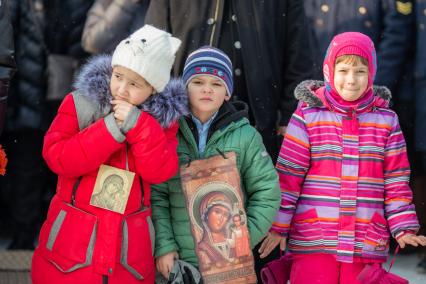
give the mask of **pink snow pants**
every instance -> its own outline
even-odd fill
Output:
[[[339,284],[337,283],[345,284],[361,284],[357,281],[357,277],[366,264],[364,263],[347,263],[337,262],[333,255],[323,254],[311,254],[307,255],[293,254],[293,262],[290,277],[290,284]]]

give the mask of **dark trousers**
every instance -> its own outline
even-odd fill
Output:
[[[1,200],[2,206],[6,211],[5,215],[8,220],[2,223],[10,224],[10,230],[13,238],[10,247],[12,249],[32,249],[37,234],[41,223],[45,218],[43,199],[49,191],[53,192],[52,185],[49,186],[48,178],[54,183],[53,175],[48,171],[41,154],[44,133],[40,130],[26,129],[16,131],[3,133],[4,146],[8,157],[9,162],[6,175],[2,180],[1,193]]]
[[[414,137],[416,131],[415,127],[421,128],[425,128],[424,125],[415,125],[415,113],[413,110],[413,106],[414,102],[410,101],[404,102],[398,100],[392,108],[398,115],[401,127],[407,146],[407,151],[411,169],[410,184],[413,194],[413,202],[415,206],[420,226],[420,234],[426,234],[426,158],[426,151],[416,151],[416,145]],[[426,254],[426,247],[413,247],[409,246],[401,252],[401,253],[419,250]]]
[[[258,129],[258,131],[261,135],[262,136],[265,147],[271,158],[275,166],[275,164],[277,160],[283,139],[283,137],[281,136],[277,136],[275,127],[270,127],[272,128],[262,129]]]

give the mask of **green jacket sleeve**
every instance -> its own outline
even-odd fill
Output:
[[[158,257],[174,251],[178,251],[178,247],[175,240],[171,220],[170,212],[169,189],[168,182],[156,185],[152,185],[151,190],[152,217],[155,230],[155,252],[154,256]]]
[[[252,248],[264,237],[270,228],[278,210],[280,203],[280,191],[277,173],[269,155],[266,151],[260,135],[254,128],[250,126],[250,134],[243,139],[241,148],[243,156],[241,168],[241,178],[246,191],[246,208],[248,219],[248,228],[250,235]]]

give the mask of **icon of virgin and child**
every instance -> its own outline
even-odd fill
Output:
[[[243,262],[251,257],[251,251],[249,241],[249,236],[246,224],[246,216],[242,208],[242,203],[240,199],[233,190],[226,187],[219,188],[217,186],[215,190],[201,190],[194,197],[192,221],[194,221],[199,233],[196,248],[201,270],[207,270],[213,267],[219,268]]]

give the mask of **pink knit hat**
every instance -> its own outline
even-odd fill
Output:
[[[346,32],[337,35],[333,38],[327,50],[323,65],[323,71],[325,83],[327,91],[331,93],[334,96],[338,95],[334,85],[334,68],[337,57],[344,55],[356,55],[364,58],[368,60],[369,77],[366,92],[371,91],[373,84],[377,68],[376,52],[375,49],[374,44],[368,36],[358,32]]]

